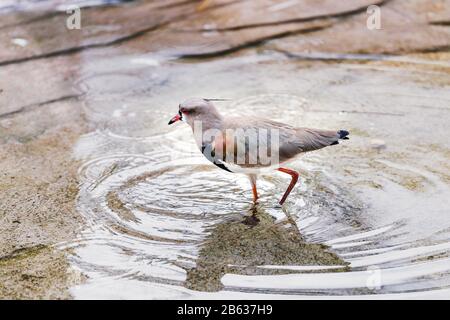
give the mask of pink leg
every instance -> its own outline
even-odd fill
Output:
[[[252,185],[253,198],[253,202],[256,203],[258,198],[257,188],[256,183],[256,176],[254,175],[249,175],[250,180]]]
[[[291,175],[292,179],[288,187],[279,203],[280,205],[284,205],[283,204],[292,190],[296,183],[297,183],[299,175],[297,172],[286,168],[279,168],[278,171],[286,173],[290,175]]]

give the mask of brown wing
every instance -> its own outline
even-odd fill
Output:
[[[340,131],[325,130],[306,128],[297,128],[297,143],[299,148],[303,151],[310,151],[320,149],[327,146],[333,145],[338,143],[338,140],[342,138]]]
[[[251,129],[258,131],[264,129],[268,132],[275,129],[278,133],[279,145],[279,161],[282,162],[286,161],[301,153],[316,150],[328,146],[338,144],[338,139],[347,139],[348,132],[343,130],[337,131],[306,128],[296,128],[286,124],[270,120],[257,118],[255,119],[230,118],[226,123],[225,129],[242,129],[245,131]],[[270,147],[274,141],[271,141],[270,135],[265,138],[265,135],[258,136],[258,146],[263,143]],[[248,143],[245,141],[246,147],[248,147]]]

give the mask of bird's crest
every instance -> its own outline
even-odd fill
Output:
[[[204,100],[209,101],[228,101],[232,99],[215,98],[204,98]]]

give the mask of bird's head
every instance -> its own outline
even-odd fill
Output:
[[[171,118],[168,124],[170,125],[180,120],[187,122],[192,128],[195,121],[201,121],[207,123],[207,124],[213,122],[221,117],[217,110],[209,99],[197,98],[193,98],[185,101],[180,104],[178,114]]]

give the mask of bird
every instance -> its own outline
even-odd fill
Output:
[[[283,205],[294,187],[298,181],[299,173],[292,169],[287,168],[286,164],[295,159],[298,155],[308,152],[339,144],[339,140],[348,140],[349,132],[345,130],[325,130],[293,126],[261,117],[235,116],[223,116],[214,106],[213,101],[222,99],[191,98],[179,104],[178,113],[169,120],[169,125],[179,121],[184,121],[192,128],[198,148],[208,160],[221,169],[231,173],[243,173],[248,176],[252,187],[253,203],[256,204],[259,198],[257,188],[257,178],[263,171],[276,170],[291,176],[291,181],[278,204]],[[266,161],[272,156],[276,157],[275,161]],[[265,150],[267,157],[263,156]],[[242,146],[239,151],[237,146]],[[257,134],[246,134],[249,132]]]

